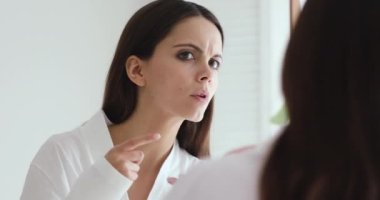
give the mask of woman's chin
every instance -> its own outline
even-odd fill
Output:
[[[194,122],[198,122],[202,121],[204,114],[205,113],[198,113],[200,114],[196,114],[192,116],[187,118],[188,121]]]

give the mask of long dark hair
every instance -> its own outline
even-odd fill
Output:
[[[264,167],[260,183],[261,199],[266,200],[335,200],[339,199],[352,200],[380,200],[380,21],[380,1],[374,0],[307,0],[294,31],[291,37],[285,57],[282,76],[283,90],[289,113],[290,121],[275,144]]]
[[[138,10],[129,21],[123,31],[118,44],[111,66],[109,70],[105,88],[104,99],[102,108],[109,119],[116,124],[120,123],[128,119],[134,111],[137,103],[137,87],[128,77],[125,70],[125,62],[129,56],[134,55],[142,59],[149,59],[152,55],[157,44],[166,37],[176,24],[187,18],[197,16],[201,16],[213,23],[219,30],[223,41],[224,39],[222,28],[216,17],[207,9],[197,4],[180,0],[158,0],[150,3]],[[177,137],[180,146],[194,156],[201,157],[209,155],[209,134],[213,111],[214,100],[212,99],[207,108],[202,121],[198,122],[184,121],[179,130]]]

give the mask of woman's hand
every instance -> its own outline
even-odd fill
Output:
[[[109,163],[117,170],[126,177],[133,181],[138,178],[138,172],[140,168],[140,165],[144,157],[144,152],[135,149],[139,147],[156,141],[161,138],[160,134],[149,134],[139,137],[135,138],[125,141],[122,143],[113,147],[105,156]]]

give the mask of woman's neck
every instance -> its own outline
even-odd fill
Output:
[[[157,141],[138,148],[140,150],[144,152],[144,160],[141,166],[141,171],[145,171],[158,170],[168,155],[176,139],[176,136],[181,125],[184,119],[175,118],[166,116],[164,114],[156,112],[144,112],[140,111],[134,113],[129,119],[124,122],[120,124],[110,126],[109,128],[112,140],[115,145],[122,143],[127,140],[134,138],[139,137],[146,134],[157,133],[161,134],[161,138]]]

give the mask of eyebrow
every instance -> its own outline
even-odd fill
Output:
[[[194,49],[202,54],[204,51],[199,47],[193,44],[189,43],[182,43],[184,44],[179,44],[172,46],[175,47],[190,47]],[[216,57],[220,57],[218,58],[222,59],[222,55],[221,54],[217,54],[213,56]]]

